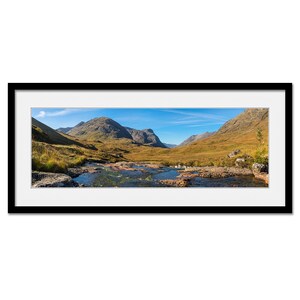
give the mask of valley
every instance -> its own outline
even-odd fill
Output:
[[[85,122],[81,122],[73,127],[53,129],[32,117],[32,169],[35,173],[34,177],[38,178],[37,173],[45,173],[42,178],[50,178],[54,174],[65,174],[74,186],[165,186],[169,187],[178,186],[268,186],[268,109],[246,109],[244,112],[226,122],[217,131],[191,136],[178,146],[174,145],[170,149],[150,128],[140,130],[123,126],[110,118],[104,117],[95,118]],[[37,186],[37,180],[33,180],[33,186]],[[163,180],[159,174],[165,174]],[[50,180],[47,186],[53,186]],[[111,182],[107,184],[108,178],[111,178]],[[118,183],[118,178],[124,181]],[[230,155],[234,150],[236,154]]]

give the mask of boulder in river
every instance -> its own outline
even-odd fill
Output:
[[[238,176],[253,175],[252,171],[246,168],[226,167],[200,167],[198,170],[199,173],[199,177],[208,178],[225,178],[234,176]]]
[[[255,163],[252,166],[252,170],[255,177],[256,178],[265,181],[268,185],[269,181],[268,170],[268,165],[265,164]]]
[[[60,173],[55,173],[41,172],[33,171],[32,174],[32,187],[36,188],[39,187],[77,187],[80,185],[79,184],[72,180],[72,178],[68,175]]]
[[[255,177],[256,178],[262,180],[267,184],[269,183],[269,174],[265,172],[260,172],[262,173],[253,173]]]
[[[265,164],[258,163],[254,163],[252,166],[252,169],[254,173],[259,173],[264,172],[268,173],[268,166]]]
[[[166,186],[173,187],[188,187],[189,183],[189,179],[169,179],[165,180],[160,180],[159,182]]]

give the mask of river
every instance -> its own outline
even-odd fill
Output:
[[[133,165],[127,170],[115,170],[114,167],[97,164],[97,171],[90,173],[84,173],[72,179],[81,185],[87,187],[166,187],[167,185],[160,182],[160,180],[175,180],[180,174],[178,169],[170,167],[165,167],[153,168],[142,165]],[[189,187],[268,187],[263,181],[257,179],[253,176],[231,176],[233,177],[221,178],[206,178],[196,177],[189,180]],[[89,167],[93,166],[93,164],[89,163]]]

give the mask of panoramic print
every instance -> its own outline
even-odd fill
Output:
[[[265,188],[269,185],[268,166],[268,127],[269,113],[267,108],[126,108],[32,108],[32,188],[69,187],[128,187],[132,188],[145,187],[162,187],[201,188],[254,187]]]

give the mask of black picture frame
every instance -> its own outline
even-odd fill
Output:
[[[293,185],[292,162],[292,83],[8,83],[8,160],[9,164],[8,173],[8,213],[292,213],[292,189]],[[197,206],[193,207],[181,206],[162,206],[156,207],[152,206],[144,207],[140,206],[135,207],[131,206],[105,207],[95,206],[91,207],[79,206],[47,206],[40,207],[34,206],[26,207],[16,206],[15,192],[16,188],[15,179],[15,139],[16,135],[15,116],[15,92],[18,90],[121,90],[203,90],[231,90],[235,91],[240,90],[274,90],[281,90],[285,91],[285,170],[286,177],[285,182],[285,206],[249,206],[245,207],[233,206]]]

